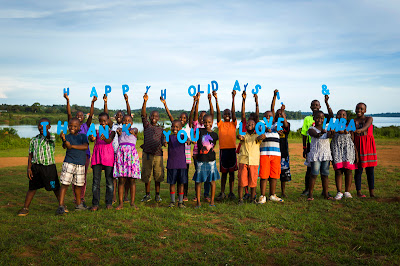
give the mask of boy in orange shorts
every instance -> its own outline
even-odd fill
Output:
[[[238,134],[237,137],[240,141],[241,147],[239,154],[239,158],[238,187],[239,200],[238,204],[240,205],[244,203],[243,198],[243,187],[249,186],[251,190],[251,199],[255,201],[256,190],[258,174],[258,170],[260,155],[260,145],[262,136],[258,136],[255,131],[255,120],[249,119],[246,124],[246,134],[243,136]]]
[[[269,200],[278,202],[282,202],[284,201],[275,194],[277,181],[280,177],[281,172],[281,168],[280,137],[277,131],[277,123],[274,123],[270,128],[266,128],[266,132],[259,137],[263,140],[260,146],[260,168],[259,175],[261,180],[260,183],[261,195],[258,202],[260,204],[266,203],[266,196],[265,198],[267,178],[269,181]],[[273,115],[271,111],[266,111],[264,117],[268,120],[273,119]]]

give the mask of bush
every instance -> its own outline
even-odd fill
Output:
[[[389,138],[393,139],[396,138],[400,138],[400,128],[399,126],[395,126],[383,127],[379,128],[374,126],[374,133],[373,133],[375,138]]]

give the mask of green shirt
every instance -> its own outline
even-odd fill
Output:
[[[54,134],[50,134],[50,138],[48,138],[42,135],[39,134],[36,136],[30,141],[29,152],[33,154],[32,159],[32,163],[38,164],[45,165],[45,166],[55,164],[54,151],[55,153],[55,136]]]
[[[301,132],[302,135],[307,136],[307,140],[310,144],[311,141],[311,137],[308,134],[308,130],[315,122],[312,115],[309,115],[304,118],[303,124]]]

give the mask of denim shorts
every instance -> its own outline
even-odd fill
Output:
[[[327,176],[329,175],[329,171],[330,161],[313,161],[315,162],[311,162],[311,174],[314,175],[318,175],[320,172],[321,174],[322,175]]]

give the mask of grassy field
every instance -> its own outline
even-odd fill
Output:
[[[30,215],[17,218],[16,213],[22,207],[28,183],[26,176],[26,166],[2,168],[0,174],[0,264],[97,264],[220,264],[298,264],[302,265],[349,264],[369,265],[382,264],[398,264],[400,260],[400,188],[399,159],[394,159],[394,164],[385,154],[396,154],[400,146],[399,141],[379,140],[377,144],[380,163],[376,170],[376,198],[343,200],[339,202],[325,200],[318,197],[312,202],[307,202],[305,198],[299,196],[303,188],[304,170],[298,150],[292,147],[302,146],[296,141],[290,142],[291,148],[293,181],[287,185],[288,197],[283,204],[269,202],[263,205],[246,204],[239,207],[236,201],[225,201],[212,208],[203,203],[202,208],[195,210],[193,202],[189,201],[186,209],[169,209],[169,185],[163,182],[161,191],[162,203],[157,205],[153,200],[147,204],[139,203],[144,193],[144,184],[138,181],[136,202],[140,209],[136,211],[126,205],[122,211],[106,210],[104,204],[105,182],[103,177],[102,184],[100,210],[96,212],[74,212],[72,190],[67,191],[66,203],[71,212],[64,216],[55,216],[57,203],[53,193],[39,189],[30,208]],[[91,202],[92,172],[88,172],[87,203]],[[334,177],[331,169],[330,182],[330,192],[335,195]],[[189,183],[189,199],[194,195],[194,182]],[[26,157],[26,150],[18,150],[9,153]],[[316,185],[316,195],[321,193],[321,184],[319,179]],[[363,176],[363,191],[367,194],[366,176]],[[217,193],[221,190],[217,181]],[[2,152],[0,158],[8,155]],[[194,172],[191,165],[190,176]],[[353,186],[352,194],[356,195]]]

